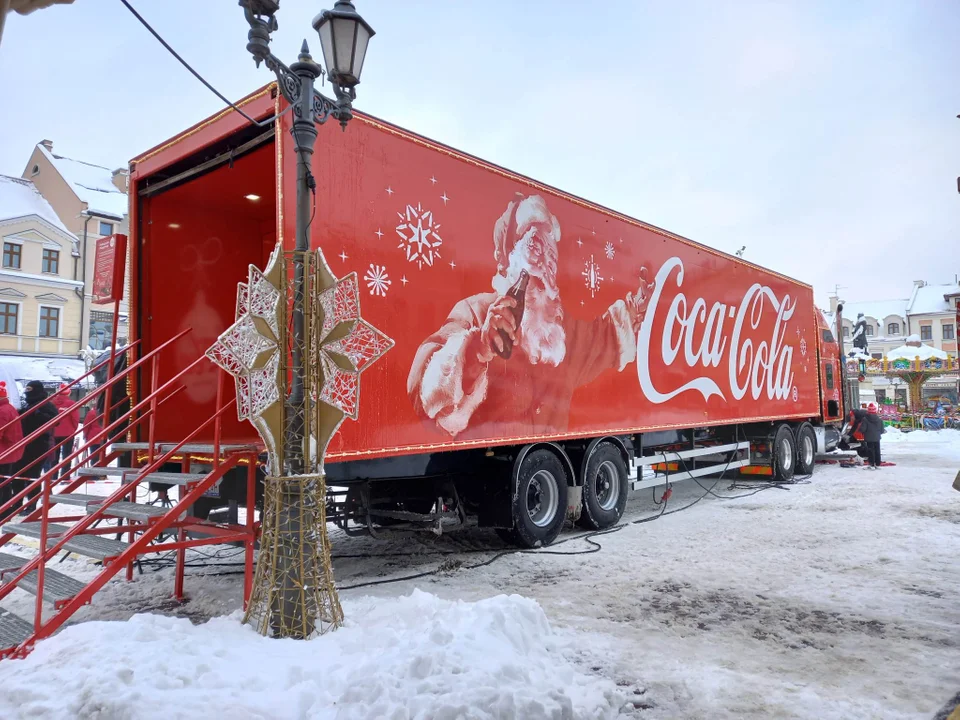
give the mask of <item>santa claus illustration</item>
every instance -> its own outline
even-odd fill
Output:
[[[494,258],[498,267],[492,281],[493,292],[476,294],[457,303],[439,330],[424,341],[415,357],[408,379],[408,392],[418,414],[451,436],[464,439],[490,437],[519,437],[563,431],[568,427],[570,404],[574,391],[610,368],[621,371],[637,357],[637,335],[653,285],[647,283],[642,270],[639,291],[613,303],[601,317],[588,321],[565,318],[557,281],[560,225],[540,195],[517,196],[497,221],[494,230]]]

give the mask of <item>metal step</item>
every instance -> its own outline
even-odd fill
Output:
[[[101,502],[104,498],[103,496],[75,493],[59,493],[50,495],[51,503],[58,504],[63,504],[84,507],[91,503],[96,503]]]
[[[130,451],[149,450],[150,446],[149,442],[121,442],[119,443],[112,443],[110,446],[112,450],[117,451],[124,451],[122,452]],[[154,443],[154,448],[159,447],[157,443]]]
[[[140,468],[112,467],[84,467],[77,470],[77,475],[83,477],[121,477],[132,474],[139,474]]]
[[[26,621],[10,612],[0,608],[0,650],[8,650],[16,647],[33,634],[33,627],[32,623]]]
[[[171,485],[186,485],[195,483],[207,477],[206,473],[157,472],[152,472],[138,479],[142,482],[152,482]],[[142,469],[135,468],[107,467],[89,467],[78,470],[78,476],[119,477],[127,479],[140,473]]]
[[[187,443],[176,452],[194,453],[211,455],[215,449],[213,444],[193,443]],[[221,455],[228,453],[248,451],[255,451],[259,448],[250,444],[221,444],[219,448]],[[178,443],[160,443],[159,448],[164,452],[168,452],[177,447]]]
[[[109,517],[122,518],[145,523],[154,518],[161,517],[167,513],[169,509],[158,506],[149,505],[124,501],[117,501],[105,509],[103,515]],[[88,513],[91,514],[98,509],[98,505],[94,504],[88,507]]]
[[[78,535],[66,542],[62,549],[71,552],[100,560],[118,556],[129,546],[127,543],[96,535]],[[0,533],[10,533],[26,537],[40,538],[41,532],[41,523],[37,521],[24,523],[7,523],[0,529]],[[48,534],[55,536],[61,536],[70,530],[66,525],[48,524]],[[48,537],[47,546],[51,547],[58,542],[58,537]]]
[[[47,568],[44,574],[44,585],[43,600],[52,603],[72,598],[84,589],[85,584],[60,572]],[[27,574],[16,586],[36,596],[38,581],[38,569]]]
[[[0,553],[0,573],[12,570],[18,569],[28,562],[28,560],[21,557],[4,553]]]
[[[191,473],[169,472],[153,472],[140,479],[143,481],[174,485],[186,485],[198,482],[206,478],[208,473]]]

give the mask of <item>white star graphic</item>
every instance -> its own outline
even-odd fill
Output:
[[[592,228],[591,230],[591,234],[594,235],[596,235],[595,229]]]
[[[577,242],[578,246],[582,247],[582,239],[578,238]]]
[[[621,243],[623,242],[622,238],[623,237],[619,238],[619,242]]]
[[[430,182],[435,185],[437,181],[434,175],[430,178]]]
[[[456,263],[453,261],[452,260],[449,264],[451,268],[455,268],[456,267]]]
[[[346,251],[342,251],[339,256],[341,259],[341,260],[345,262],[348,258],[348,255],[344,252]]]
[[[385,191],[386,191],[388,195],[392,195],[394,192],[391,187],[388,186]]]
[[[408,280],[404,274],[401,279],[401,283],[405,286],[409,281]]]
[[[380,228],[378,228],[378,229],[375,233],[378,237],[378,239],[382,238],[383,234]]]
[[[441,199],[442,199],[445,205],[449,199],[449,197],[445,193],[441,195]]]
[[[580,302],[581,306],[584,306],[585,304],[585,303],[582,299]]]

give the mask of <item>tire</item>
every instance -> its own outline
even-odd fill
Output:
[[[796,469],[797,448],[795,436],[791,428],[785,424],[781,424],[774,435],[773,446],[773,481],[778,482],[788,482],[793,479]]]
[[[539,449],[528,453],[522,462],[511,502],[513,529],[508,531],[498,531],[500,537],[517,546],[527,548],[546,546],[553,542],[561,531],[566,515],[568,494],[567,475],[563,464],[554,453],[546,449]]]
[[[583,510],[577,524],[588,529],[605,529],[616,525],[622,517],[627,499],[628,489],[628,478],[626,465],[619,449],[611,443],[605,442],[598,445],[588,459],[583,478]]]
[[[796,434],[797,453],[796,468],[796,474],[801,475],[813,475],[815,468],[817,444],[816,434],[811,424],[805,422],[800,425]]]

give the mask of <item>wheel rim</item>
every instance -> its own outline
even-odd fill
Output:
[[[545,470],[541,470],[534,474],[529,483],[527,491],[527,509],[528,515],[533,524],[538,527],[545,527],[550,525],[555,518],[558,508],[559,490],[556,477],[551,473]]]
[[[781,443],[781,450],[780,454],[781,460],[781,465],[784,471],[788,471],[792,469],[793,465],[793,449],[788,438],[785,437]]]
[[[620,495],[620,491],[619,474],[615,464],[611,461],[604,461],[598,469],[595,479],[595,494],[600,508],[606,511],[613,510],[617,505]]]
[[[812,438],[808,434],[804,436],[802,445],[803,451],[803,460],[806,467],[812,467],[814,460],[814,451]]]

